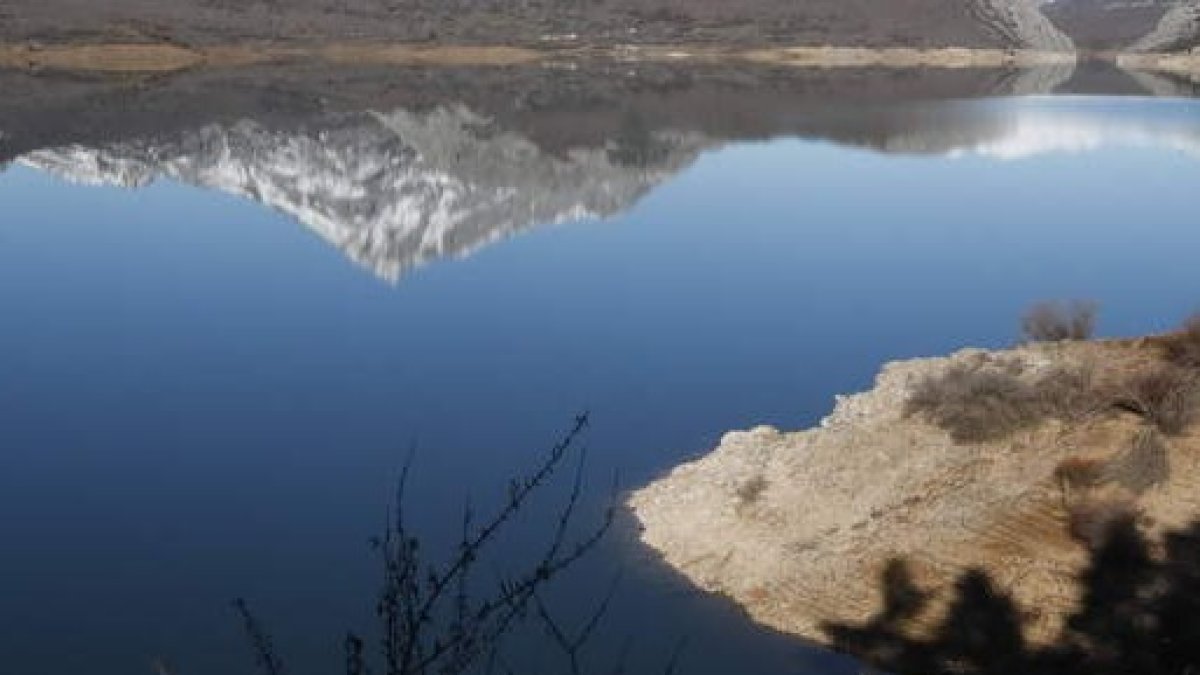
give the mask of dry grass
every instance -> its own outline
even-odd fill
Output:
[[[904,416],[919,415],[947,432],[958,442],[971,443],[998,440],[1020,429],[1032,427],[1048,419],[1076,422],[1097,414],[1122,408],[1137,413],[1164,435],[1180,435],[1195,422],[1200,411],[1200,373],[1168,364],[1157,364],[1135,370],[1113,382],[1101,382],[1089,365],[1059,366],[1031,378],[1006,367],[954,364],[938,375],[925,378],[914,387],[904,406]]]
[[[1106,480],[1119,484],[1135,494],[1140,495],[1152,488],[1166,482],[1170,477],[1170,470],[1167,446],[1155,428],[1146,426],[1135,433],[1126,449],[1107,463],[1104,468],[1104,476]]]
[[[1095,303],[1084,301],[1074,301],[1069,303],[1053,302],[1042,302],[1031,307],[1022,318],[1021,325],[1022,337],[1029,342],[1052,342],[1090,339],[1094,333],[1097,309]]]
[[[171,72],[200,67],[238,67],[264,63],[309,61],[316,60],[335,64],[419,66],[508,66],[534,64],[548,57],[549,52],[526,48],[497,45],[430,45],[340,42],[310,45],[290,45],[241,43],[188,47],[168,42],[65,44],[37,47],[24,44],[0,44],[0,67],[42,69],[82,72],[128,73],[133,72]]]
[[[200,65],[204,62],[203,55],[194,50],[172,44],[161,43],[157,44],[89,44],[35,48],[24,45],[0,45],[0,66],[12,68],[44,68],[58,70],[122,73],[133,72],[168,72],[182,70]]]
[[[1066,504],[1078,502],[1079,495],[1087,495],[1089,491],[1110,484],[1119,485],[1132,495],[1139,496],[1151,489],[1167,482],[1170,478],[1169,450],[1155,426],[1146,425],[1136,431],[1125,448],[1114,456],[1108,458],[1075,456],[1064,459],[1055,469],[1054,476],[1060,487]]]
[[[905,416],[920,415],[950,433],[955,440],[961,442],[981,442],[1002,437],[1033,422],[1036,418],[1029,389],[1017,374],[1000,370],[974,368],[955,364],[939,375],[925,378],[916,385],[905,404],[904,412]]]
[[[1161,338],[1164,357],[1168,362],[1184,368],[1200,369],[1200,313],[1187,319],[1178,331]]]
[[[948,432],[957,442],[971,443],[999,440],[1020,429],[1033,427],[1050,418],[1072,423],[1122,409],[1136,413],[1163,434],[1173,436],[1186,432],[1200,417],[1200,315],[1195,316],[1174,333],[1134,342],[1113,343],[1112,349],[1128,349],[1131,344],[1141,352],[1097,352],[1095,347],[1080,348],[1083,359],[1068,357],[1054,348],[1044,353],[1063,360],[1063,364],[1034,373],[1024,372],[1021,358],[996,358],[954,363],[939,374],[924,378],[913,388],[904,406],[904,416],[919,415]],[[1043,342],[1081,341],[1093,333],[1096,313],[1094,303],[1041,303],[1032,307],[1022,320],[1022,331],[1027,341]]]
[[[1165,434],[1177,435],[1183,432],[1195,421],[1200,391],[1200,379],[1194,371],[1170,364],[1161,364],[1133,374],[1125,381],[1119,404],[1135,411]]]
[[[448,66],[504,66],[533,64],[545,58],[546,54],[533,49],[491,45],[438,45],[434,46],[378,43],[338,43],[325,46],[318,51],[319,56],[326,61],[339,64],[374,64]]]
[[[1089,360],[1051,368],[1037,377],[1032,386],[1032,394],[1038,407],[1044,416],[1069,421],[1079,421],[1111,407],[1111,394],[1106,383],[1099,379],[1094,361]]]
[[[1068,457],[1057,466],[1054,472],[1054,477],[1061,487],[1065,496],[1069,496],[1073,490],[1081,488],[1085,489],[1101,486],[1107,479],[1107,472],[1108,462],[1102,459],[1090,457]]]

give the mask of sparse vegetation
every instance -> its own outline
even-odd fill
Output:
[[[1023,317],[1021,323],[1022,337],[1029,342],[1052,342],[1090,339],[1094,333],[1097,310],[1096,304],[1088,301],[1073,301],[1068,303],[1058,302],[1040,302],[1031,307]]]
[[[1135,411],[1165,434],[1174,435],[1182,433],[1196,418],[1200,380],[1195,372],[1174,365],[1164,364],[1130,375],[1125,384],[1125,393],[1118,403],[1123,407]]]
[[[1152,488],[1166,482],[1170,477],[1168,449],[1156,428],[1148,424],[1136,431],[1125,449],[1111,458],[1085,457],[1072,456],[1065,459],[1055,469],[1054,476],[1062,491],[1064,500],[1070,507],[1081,500],[1075,498],[1082,492],[1108,484],[1117,484],[1133,495],[1140,495]]]
[[[1200,369],[1200,313],[1188,318],[1176,333],[1164,337],[1162,341],[1165,359],[1169,362],[1181,367],[1193,369]]]
[[[1136,432],[1130,441],[1129,446],[1106,465],[1105,470],[1106,478],[1139,495],[1156,486],[1166,482],[1170,476],[1170,471],[1167,448],[1155,427],[1146,426]]]
[[[758,474],[741,484],[737,489],[737,495],[742,505],[752,505],[757,502],[768,486],[768,482],[762,474]]]
[[[991,360],[970,365],[955,364],[939,375],[925,378],[914,387],[904,407],[905,416],[920,415],[950,433],[956,441],[969,443],[996,440],[1050,418],[1075,419],[1094,411],[1102,404],[1090,367],[1082,364],[1069,367],[1053,367],[1038,375],[1024,375],[1021,363],[1015,360]]]
[[[1102,485],[1107,479],[1107,462],[1103,459],[1091,457],[1068,457],[1057,466],[1054,472],[1055,479],[1059,485],[1065,500],[1069,501],[1076,490],[1084,490]]]
[[[938,375],[925,378],[916,384],[905,404],[904,416],[919,415],[948,432],[958,442],[971,443],[997,440],[1050,419],[1077,421],[1092,415],[1121,408],[1138,414],[1164,434],[1180,435],[1195,421],[1200,410],[1200,376],[1188,370],[1166,364],[1131,373],[1116,384],[1101,384],[1089,365],[1081,364],[1053,367],[1038,375],[1024,375],[1008,366],[954,364]]]
[[[1099,377],[1095,361],[1074,361],[1028,373],[1020,357],[980,358],[972,362],[956,362],[940,374],[924,378],[913,387],[904,407],[904,416],[919,415],[948,432],[958,442],[970,443],[996,440],[1049,419],[1079,421],[1093,415],[1122,409],[1138,414],[1165,435],[1180,435],[1200,417],[1200,316],[1189,319],[1180,331],[1156,340],[1161,358],[1148,364],[1138,363],[1124,371],[1113,369]],[[1021,323],[1026,336],[1030,341],[1075,340],[1090,335],[1094,321],[1094,304],[1076,302],[1069,305],[1045,302],[1034,307]],[[1076,481],[1087,478],[1067,466],[1061,478]],[[1146,442],[1160,442],[1157,437],[1145,436]]]
[[[908,416],[921,414],[931,422],[949,432],[957,442],[979,442],[1001,437],[1033,421],[1030,391],[1017,374],[1003,369],[975,368],[964,365],[954,365],[938,376],[930,376],[920,381],[914,388],[905,405],[904,414]]]

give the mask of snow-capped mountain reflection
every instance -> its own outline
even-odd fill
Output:
[[[461,107],[451,107],[420,115],[403,111],[342,116],[303,130],[274,131],[248,119],[229,126],[209,125],[168,140],[124,141],[98,147],[71,146],[33,151],[18,160],[74,182],[137,188],[161,177],[247,197],[292,216],[384,279],[396,280],[403,272],[430,259],[464,255],[485,244],[531,227],[610,215],[626,209],[641,196],[691,161],[705,144],[685,134],[656,134],[640,140],[655,149],[652,162],[638,162],[645,154],[615,145],[572,150],[561,156],[551,155],[518,135],[493,129],[486,120]]]
[[[1045,96],[864,106],[818,106],[799,111],[780,125],[778,112],[758,120],[748,110],[744,132],[710,134],[687,122],[634,127],[620,138],[550,150],[458,104],[423,112],[342,113],[279,129],[249,119],[227,124],[213,123],[179,133],[90,145],[77,144],[29,151],[16,160],[79,183],[138,187],[163,178],[248,197],[291,216],[383,278],[395,281],[407,270],[432,259],[464,255],[488,243],[535,226],[617,214],[694,161],[703,150],[747,138],[787,135],[826,140],[887,153],[1018,160],[1051,153],[1084,152],[1115,146],[1177,151],[1200,158],[1200,106],[1186,99]]]

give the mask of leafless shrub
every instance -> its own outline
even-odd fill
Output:
[[[1002,437],[1031,423],[1037,414],[1033,408],[1034,399],[1030,388],[1019,376],[998,369],[974,367],[963,364],[954,364],[938,375],[924,378],[916,384],[905,404],[904,415],[909,416],[919,414],[948,432],[958,442],[981,442]]]
[[[615,512],[615,494],[601,521],[577,535],[571,534],[583,487],[583,451],[576,446],[589,421],[586,415],[577,418],[572,428],[533,471],[510,482],[507,497],[489,517],[478,522],[471,508],[464,509],[459,542],[445,563],[429,563],[417,537],[407,528],[403,496],[409,468],[405,467],[398,487],[396,509],[385,535],[374,542],[384,574],[376,608],[380,634],[378,651],[365,652],[363,639],[350,633],[344,642],[346,675],[458,675],[483,669],[489,672],[515,672],[500,657],[500,642],[524,620],[537,619],[551,637],[571,675],[580,674],[579,653],[609,605],[613,591],[607,594],[582,629],[570,635],[550,612],[542,594],[555,579],[595,547],[611,527]],[[501,533],[527,505],[533,495],[551,481],[572,452],[580,458],[568,497],[555,515],[548,542],[531,564],[508,576],[494,569],[495,581],[488,592],[475,593],[474,571]],[[243,601],[236,604],[264,675],[281,675],[285,670],[266,632]],[[674,671],[679,649],[672,656],[667,672]]]
[[[1159,365],[1138,372],[1130,376],[1124,383],[1125,392],[1118,402],[1121,406],[1137,412],[1166,435],[1179,435],[1195,420],[1200,390],[1200,378],[1192,371],[1173,365]]]
[[[274,647],[270,636],[263,628],[256,616],[252,613],[244,599],[239,598],[234,600],[233,605],[243,622],[243,629],[250,642],[256,657],[258,666],[263,675],[282,675],[285,671],[283,664]]]
[[[1125,524],[1132,526],[1136,521],[1136,511],[1132,504],[1126,501],[1114,500],[1105,500],[1101,501],[1085,501],[1075,504],[1068,511],[1068,525],[1070,536],[1092,549],[1098,549],[1106,543],[1108,535],[1119,526]]]
[[[1030,387],[1035,400],[1034,407],[1042,412],[1043,416],[1072,421],[1076,421],[1108,409],[1112,403],[1112,394],[1096,375],[1096,368],[1090,360],[1078,363],[1048,368],[1037,377]]]
[[[954,364],[938,375],[927,377],[917,383],[905,403],[904,416],[920,415],[949,433],[958,442],[983,442],[1002,438],[1020,429],[1030,427],[1050,418],[1077,419],[1104,407],[1105,399],[1096,386],[1091,367],[1086,365],[1050,368],[1036,376],[1022,376],[1019,366],[1004,363],[987,365],[969,364]]]
[[[1164,337],[1163,341],[1164,355],[1167,361],[1178,366],[1193,369],[1200,369],[1200,314],[1189,317],[1177,332]]]
[[[1095,303],[1084,301],[1073,301],[1069,303],[1055,302],[1040,302],[1031,307],[1022,318],[1021,329],[1024,340],[1030,342],[1053,342],[1069,340],[1085,340],[1091,338],[1094,332],[1097,309]]]

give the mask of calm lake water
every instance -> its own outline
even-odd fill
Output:
[[[483,511],[586,409],[592,416],[583,522],[599,517],[614,470],[630,489],[711,448],[725,431],[766,423],[795,429],[817,423],[839,393],[862,390],[885,360],[1011,343],[1022,308],[1042,298],[1090,298],[1100,303],[1102,333],[1135,334],[1165,329],[1198,307],[1196,186],[1200,177],[1200,105],[1183,86],[1147,77],[992,73],[831,75],[635,72],[611,71],[194,74],[152,83],[4,74],[7,90],[21,92],[0,107],[0,317],[0,663],[13,675],[153,673],[157,661],[181,675],[254,672],[253,657],[229,601],[245,596],[270,630],[292,674],[340,673],[345,631],[370,632],[378,572],[367,540],[383,528],[403,459],[416,447],[407,507],[429,549],[452,547],[464,501]],[[639,546],[626,518],[550,597],[568,617],[584,617],[619,568],[623,581],[588,657],[600,672],[629,641],[630,672],[658,672],[679,639],[686,638],[681,673],[851,673],[853,664],[753,626],[725,601],[696,593]],[[497,566],[518,565],[546,532],[538,511],[520,520],[498,550]],[[518,635],[511,650],[530,672],[553,672],[549,656]]]

